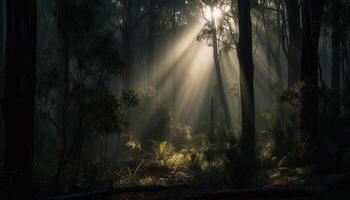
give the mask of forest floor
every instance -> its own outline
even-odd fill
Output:
[[[336,200],[349,200],[350,198],[349,175],[337,174],[333,175],[315,178],[308,182],[301,182],[290,175],[272,177],[269,184],[257,188],[243,189],[217,188],[189,185],[183,184],[173,185],[172,189],[167,189],[163,191],[164,188],[159,190],[156,189],[148,190],[148,192],[139,192],[145,190],[140,189],[146,186],[130,186],[124,188],[140,187],[136,193],[133,189],[126,193],[116,193],[108,197],[92,198],[95,199],[120,200],[135,200],[139,199],[144,200],[189,200],[240,199],[254,200],[267,199],[280,199],[305,200],[309,199]]]
[[[221,192],[225,192],[225,190],[221,191],[211,191],[200,189],[196,189],[190,188],[192,189],[178,189],[171,191],[151,193],[147,193],[145,192],[143,193],[125,194],[108,198],[111,200],[135,200],[139,199],[146,200],[199,200],[220,199],[224,200],[229,199],[260,200],[264,200],[266,199],[273,200],[281,200],[285,199],[292,200],[311,200],[315,199],[330,200],[349,200],[350,198],[349,190],[335,191],[317,195],[316,193],[314,197],[311,196],[299,197],[293,197],[293,195],[290,197],[283,195],[283,197],[278,197],[278,194],[274,197],[267,195],[263,195],[263,194],[258,197],[244,197],[244,195],[240,196],[241,195],[229,197],[229,195],[225,195],[228,197],[220,197],[220,195],[211,195],[216,194]]]
[[[350,192],[349,175],[337,174],[319,177],[315,177],[307,181],[301,180],[293,174],[285,173],[280,173],[280,175],[274,176],[263,175],[264,184],[256,188],[244,190],[231,190],[228,188],[224,188],[216,189],[208,187],[205,188],[201,187],[192,187],[185,189],[177,189],[169,191],[152,193],[143,193],[125,194],[118,197],[110,198],[113,199],[132,200],[136,199],[163,200],[202,199],[200,200],[211,199],[219,199],[221,195],[227,196],[226,195],[230,196],[230,193],[226,194],[229,190],[233,196],[229,198],[220,198],[221,199],[248,199],[246,200],[255,199],[290,199],[295,200],[318,199],[341,200],[350,200]],[[256,193],[256,197],[261,195],[261,197],[247,198],[245,196],[250,193],[251,194]],[[306,192],[306,197],[298,197],[299,195],[303,196],[304,190],[310,190],[312,194],[310,196],[309,192]],[[273,197],[275,195],[278,197]]]

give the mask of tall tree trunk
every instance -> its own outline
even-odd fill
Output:
[[[229,106],[225,93],[222,75],[219,58],[217,35],[216,24],[214,16],[214,5],[212,5],[211,7],[210,5],[211,15],[211,26],[212,30],[213,46],[213,52],[214,62],[217,78],[219,90],[220,98],[222,104],[225,117],[225,123],[227,128],[230,129],[232,128],[231,114],[230,113]]]
[[[131,59],[131,33],[132,33],[131,29],[131,25],[133,20],[132,13],[132,4],[131,0],[124,0],[124,4],[125,8],[124,18],[122,34],[123,38],[122,43],[122,52],[124,65],[125,65],[123,69],[122,74],[123,85],[124,89],[130,89],[132,84],[132,71],[133,71]]]
[[[299,1],[297,0],[285,0],[287,14],[288,16],[288,22],[289,40],[287,56],[288,66],[288,87],[291,88],[298,81],[300,72],[301,62],[301,32],[300,8]]]
[[[240,147],[242,155],[246,158],[245,167],[248,173],[254,173],[256,161],[256,150],[255,127],[255,115],[254,92],[254,68],[252,52],[252,26],[250,10],[251,10],[251,0],[238,0],[238,14],[239,36],[239,42],[237,51],[240,67],[240,86],[241,100],[242,130],[240,143]]]
[[[0,84],[0,131],[4,132],[4,105],[3,92],[4,86],[3,81],[4,73],[5,65],[4,67],[5,61],[4,56],[5,58],[4,52],[5,46],[4,48],[5,34],[5,26],[4,28],[5,20],[5,5],[4,0],[0,0],[0,81],[2,81]]]
[[[4,60],[4,20],[5,16],[4,15],[5,11],[4,13],[5,8],[3,0],[0,0],[0,70],[4,69],[3,68]]]
[[[149,43],[148,48],[149,46],[148,59],[148,85],[154,87],[156,87],[155,74],[155,68],[154,64],[155,64],[154,60],[155,52],[155,37],[156,29],[157,17],[155,1],[150,1],[150,14],[148,23],[149,33],[148,31],[149,36],[148,41]]]
[[[341,49],[341,16],[340,12],[341,8],[341,0],[333,0],[332,3],[332,80],[332,91],[333,89],[335,95],[334,112],[335,113],[339,116],[340,112],[341,114],[340,105],[341,92],[340,89],[340,77]]]
[[[173,86],[172,90],[172,95],[173,111],[172,113],[174,120],[176,116],[177,96],[177,62],[178,58],[177,51],[178,50],[174,49],[174,63],[172,67],[173,67],[172,82],[173,82],[172,85]],[[176,17],[177,7],[177,0],[172,0],[172,34],[173,42],[176,41],[177,33],[178,30],[177,29]]]
[[[302,56],[300,80],[302,85],[300,91],[300,104],[298,112],[298,123],[301,136],[301,140],[304,146],[305,160],[307,164],[316,161],[315,157],[316,153],[315,152],[317,145],[319,126],[318,120],[319,116],[319,105],[318,94],[319,90],[318,85],[318,70],[320,65],[318,52],[320,32],[324,5],[325,0],[304,0],[302,7],[303,34],[302,43]]]
[[[6,52],[6,66],[5,89],[4,93],[5,97],[5,124],[6,128],[5,133],[6,141],[5,156],[5,162],[4,166],[7,173],[12,177],[13,185],[11,185],[7,195],[7,199],[30,199],[32,191],[33,144],[34,120],[34,109],[36,76],[36,44],[37,26],[36,21],[37,13],[36,0],[7,0],[7,29]]]
[[[214,106],[215,102],[213,95],[211,98],[210,111],[210,136],[213,137],[214,137],[215,123],[215,110]]]
[[[53,189],[57,188],[55,187],[60,184],[60,180],[62,177],[63,165],[67,149],[67,141],[68,123],[67,116],[71,102],[70,95],[71,79],[70,81],[71,73],[71,47],[69,37],[69,31],[66,22],[62,19],[59,18],[63,16],[59,16],[57,20],[58,22],[57,27],[60,33],[61,40],[62,46],[62,56],[64,69],[63,72],[63,82],[60,87],[60,91],[61,95],[60,100],[57,106],[57,120],[60,127],[58,131],[62,138],[62,147],[59,157],[56,173],[53,183],[52,188]],[[56,9],[62,9],[62,4]],[[62,2],[65,3],[67,2]]]
[[[110,132],[106,131],[104,139],[104,157],[103,166],[103,170],[106,170],[107,168],[108,152],[108,137],[109,133]]]
[[[282,92],[284,88],[284,84],[282,75],[282,71],[281,56],[280,54],[282,45],[281,46],[282,38],[282,34],[281,36],[282,31],[278,31],[277,34],[278,43],[277,46],[274,46],[272,40],[270,32],[273,31],[273,27],[271,28],[270,26],[273,22],[269,21],[263,10],[261,13],[266,37],[266,51],[269,53],[275,67],[277,77],[276,84],[271,77],[271,87],[274,93],[275,98],[274,99],[276,106],[276,120],[273,131],[274,153],[279,157],[283,157],[286,153],[284,143],[286,136],[284,133],[285,126],[284,121],[284,109],[282,104],[280,101],[280,97]],[[277,25],[278,29],[276,30],[281,30],[280,19],[281,13],[277,13]],[[278,9],[280,10],[279,5],[278,4]]]

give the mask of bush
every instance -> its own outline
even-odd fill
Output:
[[[198,151],[192,153],[190,164],[190,168],[193,178],[193,183],[211,187],[217,187],[226,186],[237,187],[241,182],[242,162],[242,157],[237,147],[236,138],[238,134],[238,131],[228,131],[223,127],[218,125],[214,125],[214,132],[211,132],[211,124],[204,124],[201,129],[202,141]]]

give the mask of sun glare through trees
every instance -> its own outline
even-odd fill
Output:
[[[350,0],[90,0],[0,0],[0,199],[11,200],[145,199],[155,200],[226,199],[303,199],[350,200],[350,27]]]

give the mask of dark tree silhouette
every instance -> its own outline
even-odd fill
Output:
[[[341,4],[341,0],[333,0],[332,3],[332,88],[334,92],[335,96],[334,112],[338,114],[340,114],[340,76],[341,54]]]
[[[172,190],[189,189],[177,194],[179,199],[248,198],[316,198],[323,194],[343,197],[349,178],[350,105],[349,58],[350,15],[346,12],[350,7],[350,0],[41,0],[0,0],[0,151],[4,153],[0,160],[0,199],[75,199],[112,198],[122,195],[126,198],[140,196],[149,199],[160,196],[152,194]],[[213,95],[218,95],[219,104],[215,104]],[[239,190],[219,191],[226,188],[236,188]],[[201,192],[210,187],[210,192]],[[263,188],[246,188],[255,186]]]
[[[12,179],[13,183],[8,191],[8,199],[28,199],[30,195],[32,183],[33,151],[33,129],[34,131],[33,119],[36,78],[36,16],[36,0],[7,0],[7,29],[6,52],[6,66],[5,89],[4,93],[5,99],[5,122],[6,130],[5,134],[6,138],[5,161],[5,169]]]
[[[319,130],[318,125],[319,111],[318,94],[319,90],[318,85],[319,78],[318,74],[318,70],[320,66],[318,50],[321,25],[325,0],[304,0],[302,6],[302,17],[303,31],[302,48],[301,71],[300,78],[301,82],[300,93],[300,105],[298,115],[299,117],[298,122],[301,134],[301,139],[305,149],[305,161],[310,162],[314,162],[315,151],[317,147],[318,135]]]
[[[150,1],[150,11],[148,23],[149,32],[148,34],[149,40],[148,38],[149,45],[148,66],[148,85],[151,86],[156,87],[155,78],[155,47],[156,31],[157,25],[156,27],[157,21],[157,15],[156,2],[154,1]]]
[[[125,63],[125,67],[123,70],[123,84],[125,89],[130,89],[131,85],[132,75],[131,50],[132,52],[131,41],[132,28],[133,18],[132,9],[133,9],[131,0],[123,0],[123,4],[125,8],[123,14],[123,20],[122,35],[123,36],[122,45],[123,50],[122,52],[123,62]]]
[[[3,41],[4,37],[4,8],[5,10],[3,3],[3,2],[4,1],[0,0],[0,13],[1,11],[0,18],[0,68],[2,69],[4,61],[4,39]]]
[[[301,58],[301,39],[302,33],[301,35],[300,16],[300,6],[298,1],[295,1],[285,0],[286,9],[288,18],[288,25],[289,39],[287,56],[288,66],[288,86],[289,88],[293,86],[298,80],[298,76],[300,72]]]
[[[252,26],[250,10],[251,10],[251,1],[243,0],[238,0],[238,14],[239,36],[238,51],[237,49],[240,68],[240,80],[241,102],[242,132],[240,144],[240,148],[243,156],[246,157],[247,164],[246,162],[245,170],[249,171],[248,173],[253,171],[255,166],[256,147],[255,132],[255,116],[254,93],[254,68],[252,52]]]

